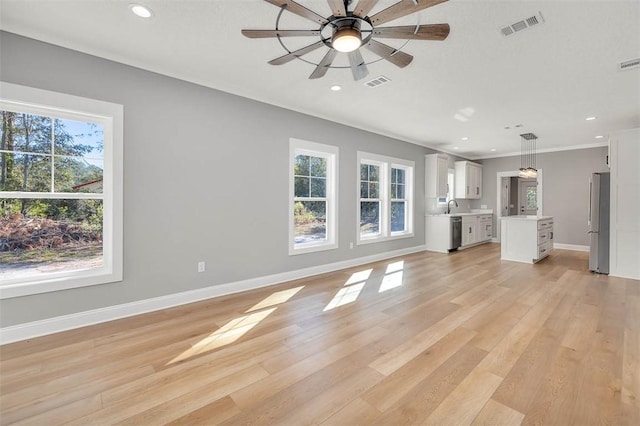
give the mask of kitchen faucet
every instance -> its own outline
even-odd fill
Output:
[[[459,207],[457,201],[455,199],[451,199],[447,204],[447,209],[446,214],[450,214],[451,212],[451,204],[449,203],[453,202],[454,203],[456,208]]]

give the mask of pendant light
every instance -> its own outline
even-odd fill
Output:
[[[536,157],[537,157],[536,150],[537,135],[530,133],[520,134],[521,138],[521,166],[519,170],[519,177],[526,178],[537,178]]]

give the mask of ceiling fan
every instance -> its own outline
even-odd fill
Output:
[[[380,38],[411,40],[445,40],[450,30],[449,24],[438,24],[386,27],[379,26],[388,22],[420,11],[449,0],[402,0],[369,17],[369,13],[379,0],[359,0],[352,11],[348,9],[353,0],[327,0],[332,12],[330,16],[324,17],[292,0],[264,0],[281,8],[274,30],[263,30],[243,29],[242,34],[249,38],[277,38],[288,53],[268,62],[273,65],[282,65],[325,46],[329,49],[312,73],[308,78],[315,79],[323,77],[331,66],[338,52],[347,53],[354,79],[358,80],[368,75],[368,70],[359,48],[364,47],[378,56],[401,68],[408,66],[414,57],[375,39]],[[307,30],[282,30],[278,28],[279,19],[285,10],[314,22],[319,28]],[[320,37],[319,41],[299,49],[291,51],[279,40],[283,37]]]

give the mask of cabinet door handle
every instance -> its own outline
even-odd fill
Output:
[[[467,186],[466,189],[466,194],[469,194],[469,186]]]
[[[550,239],[553,239],[554,235],[554,233],[552,230],[550,233]]]
[[[476,195],[479,195],[479,187],[476,187]]]

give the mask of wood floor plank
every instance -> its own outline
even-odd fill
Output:
[[[384,412],[397,403],[430,375],[470,341],[477,333],[459,327],[446,336],[418,357],[382,380],[361,397],[378,410]]]
[[[268,376],[267,372],[259,366],[253,366],[246,369],[224,377],[199,388],[190,385],[186,392],[175,398],[138,413],[121,422],[122,425],[165,424],[179,419],[203,408],[207,407],[237,390],[256,382]],[[225,416],[230,418],[230,412]],[[109,409],[110,414],[113,409]]]
[[[177,419],[193,411],[224,397],[231,392],[267,376],[267,372],[260,367],[255,365],[240,371],[214,379],[205,371],[197,377],[185,377],[170,383],[166,383],[113,404],[104,404],[104,408],[86,416],[80,417],[69,423],[71,425],[104,424],[110,424],[126,422],[130,424],[146,424],[163,423]]]
[[[414,388],[404,397],[383,413],[373,424],[382,426],[392,424],[426,424],[426,419],[473,370],[488,353],[472,346],[467,345],[458,351],[430,375]]]
[[[475,426],[514,426],[522,424],[525,415],[501,404],[492,399],[490,399],[471,424]]]
[[[218,424],[240,413],[240,410],[229,396],[225,397],[205,406],[195,410],[177,419],[167,423],[167,425],[176,426],[205,426]]]
[[[365,401],[360,398],[356,398],[340,410],[321,423],[322,426],[367,425],[379,417],[380,412]]]
[[[448,254],[421,252],[168,309],[8,345],[0,346],[0,424],[226,424],[230,425],[307,424],[341,425],[450,424],[542,424],[565,425],[613,424],[623,426],[640,424],[640,282],[588,272],[588,253],[555,249],[548,258],[534,265],[500,260],[500,244],[487,244]],[[360,292],[348,303],[329,308],[332,299],[359,278]],[[397,274],[391,286],[388,274]]]
[[[553,288],[537,303],[527,313],[495,347],[491,350],[489,354],[482,362],[481,367],[501,377],[505,377],[513,367],[548,317],[551,315],[566,291],[566,288],[558,286]]]
[[[622,368],[622,392],[621,396],[623,403],[627,404],[631,407],[636,407],[640,412],[640,330],[633,330],[625,328],[624,333],[623,363]]]
[[[495,288],[491,295],[481,302],[473,305],[462,307],[414,337],[414,338],[373,362],[371,367],[386,375],[391,374],[398,369],[434,344],[481,310],[489,305],[505,291],[505,288]]]
[[[457,424],[471,424],[489,400],[496,389],[502,381],[502,378],[481,368],[476,368],[458,385],[426,420],[426,424],[443,424],[452,420]]]
[[[85,398],[80,398],[69,404],[51,409],[34,416],[30,417],[14,422],[9,418],[2,418],[3,425],[5,422],[17,425],[29,425],[38,426],[46,424],[63,424],[98,411],[102,408],[101,399],[99,394],[95,394]]]
[[[312,374],[367,345],[374,341],[379,339],[386,335],[386,330],[379,327],[374,327],[332,346],[289,367],[235,392],[230,396],[239,407],[249,407],[273,395]]]

